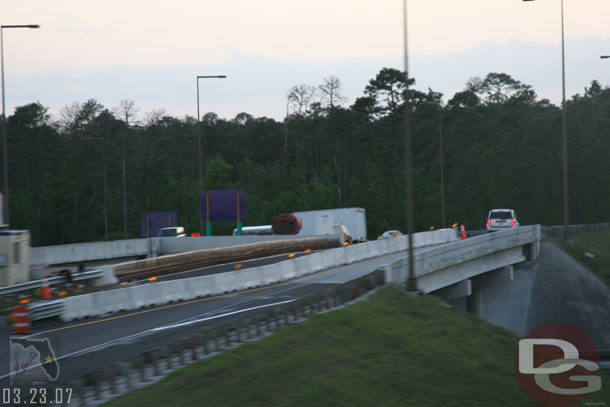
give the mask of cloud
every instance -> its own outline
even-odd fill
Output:
[[[365,86],[384,66],[403,70],[401,59],[354,59],[317,63],[292,59],[284,61],[262,57],[250,57],[235,53],[223,63],[162,67],[132,67],[124,65],[102,70],[90,70],[76,74],[60,71],[48,72],[43,75],[9,83],[8,113],[12,112],[15,106],[23,105],[37,100],[51,108],[51,113],[56,114],[62,106],[94,98],[109,108],[117,105],[121,99],[133,99],[144,110],[161,107],[173,116],[196,115],[196,75],[227,75],[226,79],[200,79],[200,109],[202,113],[212,111],[226,118],[232,118],[241,111],[257,116],[266,116],[281,120],[286,113],[286,94],[292,86],[303,83],[317,87],[326,76],[335,75],[342,81],[344,95],[352,102],[362,96]],[[543,45],[515,40],[510,40],[502,44],[483,43],[463,52],[410,56],[410,70],[416,81],[416,88],[425,92],[428,88],[444,94],[445,102],[464,87],[471,77],[484,76],[491,72],[507,73],[515,79],[532,86],[540,98],[548,98],[558,106],[561,95],[561,50],[559,45]],[[582,38],[566,40],[566,77],[568,96],[583,92],[593,79],[598,79],[604,87],[610,85],[610,60],[599,60],[600,55],[610,53],[610,39]]]
[[[65,87],[66,91],[71,94],[78,95],[82,95],[86,96],[86,94],[91,91],[90,90],[87,86],[80,84],[76,84],[72,83],[74,84],[66,84]]]

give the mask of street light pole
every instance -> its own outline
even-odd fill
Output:
[[[568,151],[567,136],[566,91],[565,68],[565,41],[564,18],[564,1],[561,0],[561,29],[562,61],[562,145],[563,167],[563,217],[564,225],[563,238],[565,241],[569,237],[568,233],[569,221],[569,207],[568,184]],[[535,0],[521,0],[526,2]]]
[[[405,77],[406,81],[405,86],[405,143],[406,179],[406,198],[407,202],[406,215],[406,224],[408,236],[408,260],[409,266],[408,275],[406,283],[406,290],[409,292],[417,292],[415,276],[415,272],[413,246],[413,235],[414,213],[413,208],[412,153],[410,119],[411,121],[409,94],[409,78],[407,20],[407,0],[403,0],[403,32]]]
[[[443,144],[442,121],[442,100],[439,100],[439,137],[440,159],[440,166],[441,188],[441,200],[442,222],[442,226],[443,230],[446,226],[446,216],[445,197],[444,174],[444,159]]]
[[[199,194],[203,188],[202,175],[202,146],[200,124],[200,116],[199,93],[199,79],[212,78],[226,78],[226,75],[199,75],[196,77],[197,81],[197,122],[198,144],[198,170],[199,190]],[[200,234],[203,235],[204,233],[203,219],[200,216]]]
[[[38,28],[41,26],[31,24],[33,25],[4,25],[0,26],[0,58],[2,105],[2,120],[3,142],[3,171],[4,193],[4,200],[3,204],[4,212],[4,223],[8,225],[10,223],[9,204],[8,164],[7,138],[8,136],[6,122],[5,92],[4,69],[3,40],[3,30],[6,28]]]
[[[569,219],[568,174],[568,154],[567,135],[566,92],[565,69],[565,43],[564,20],[564,13],[563,0],[561,0],[561,20],[562,42],[562,134],[563,156],[563,175],[564,189],[563,193],[564,207],[563,211],[564,223],[564,228],[563,239],[567,241],[568,235]]]
[[[107,176],[106,163],[105,140],[105,130],[102,136],[102,143],[103,177],[104,201],[104,215],[105,237],[105,241],[109,241],[108,222],[107,196]]]
[[[123,198],[123,218],[124,238],[126,241],[128,236],[127,229],[127,209],[126,186],[126,137],[125,133],[129,128],[128,122],[126,128],[122,133],[122,176]]]

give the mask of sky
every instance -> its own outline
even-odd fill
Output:
[[[402,0],[172,0],[105,0],[0,0],[0,25],[39,24],[39,29],[3,29],[6,109],[9,116],[17,106],[37,101],[50,108],[50,113],[57,118],[61,107],[93,98],[111,109],[124,99],[134,100],[139,110],[137,118],[142,119],[153,109],[164,109],[168,115],[180,117],[197,115],[196,75],[227,75],[227,79],[203,79],[199,80],[201,113],[213,112],[229,120],[241,112],[282,120],[286,113],[286,95],[290,88],[303,83],[316,87],[330,75],[340,78],[348,106],[361,96],[367,83],[385,66],[404,70]],[[470,78],[493,72],[503,72],[533,87],[539,96],[559,105],[561,98],[561,0],[408,0],[408,35],[409,69],[418,90],[443,92],[445,102],[464,87]],[[601,60],[598,56],[610,54],[610,0],[564,0],[566,46],[566,77],[568,97],[581,92],[595,79],[605,86],[610,86],[610,59]]]

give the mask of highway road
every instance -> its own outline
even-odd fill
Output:
[[[32,339],[49,338],[58,358],[61,371],[60,382],[65,382],[166,344],[279,303],[288,302],[358,277],[405,256],[403,252],[336,268],[272,286],[130,312],[119,313],[99,318],[64,324],[52,322],[36,325]],[[481,294],[483,299],[483,318],[491,322],[514,330],[522,335],[531,329],[544,323],[558,320],[575,324],[589,333],[602,349],[610,349],[610,292],[593,276],[551,243],[543,241],[540,259],[535,263],[526,263],[515,267],[515,280],[484,289]],[[0,326],[0,386],[8,381],[9,362],[8,341],[10,327],[3,320]]]
[[[141,310],[110,315],[104,317],[66,324],[55,322],[42,323],[35,326],[35,333],[25,337],[34,339],[49,338],[60,366],[60,382],[66,382],[155,348],[195,334],[209,328],[276,304],[291,301],[367,274],[371,271],[405,256],[403,252],[336,268],[272,286]],[[10,327],[4,320],[0,329],[0,360],[0,384],[7,383],[9,368],[9,341]]]
[[[541,325],[552,322],[563,322],[578,326],[591,336],[599,349],[610,350],[610,289],[595,275],[551,242],[543,241],[541,247],[541,255],[537,264],[537,273],[533,282],[531,299],[527,317],[526,328],[527,332]]]

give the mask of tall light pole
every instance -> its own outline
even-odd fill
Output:
[[[197,122],[198,144],[198,171],[199,187],[199,191],[203,190],[202,173],[202,144],[201,140],[200,119],[199,91],[199,79],[214,78],[226,78],[226,75],[199,75],[195,78],[197,78]],[[200,216],[200,234],[203,235],[204,233],[203,220]]]
[[[129,128],[128,122],[126,128],[122,133],[122,177],[123,199],[123,221],[124,235],[124,239],[127,240],[127,208],[126,185],[126,138],[125,133]]]
[[[4,224],[10,224],[9,213],[9,195],[8,172],[8,162],[7,139],[8,135],[7,131],[6,122],[5,93],[4,68],[3,43],[3,30],[11,28],[38,28],[41,26],[32,24],[30,25],[4,25],[0,26],[0,58],[2,105],[2,120],[3,142],[3,170],[4,192]]]
[[[568,156],[567,133],[566,102],[565,59],[565,41],[564,18],[564,1],[561,0],[561,33],[562,55],[562,144],[563,166],[563,216],[564,226],[563,239],[567,240],[568,236],[569,218],[568,181]],[[535,0],[521,0],[526,2]]]
[[[405,110],[404,114],[405,118],[405,150],[406,172],[406,224],[408,236],[408,259],[409,266],[408,275],[406,283],[406,290],[409,292],[417,292],[415,276],[413,245],[413,230],[414,222],[413,199],[412,163],[411,126],[410,122],[411,118],[409,94],[409,78],[407,20],[407,0],[403,0],[403,39],[404,49],[405,87]]]
[[[441,196],[442,228],[446,228],[446,216],[445,197],[444,174],[444,159],[443,144],[442,121],[442,100],[439,99],[439,136],[440,174],[441,179],[440,182],[441,186],[440,190]]]

